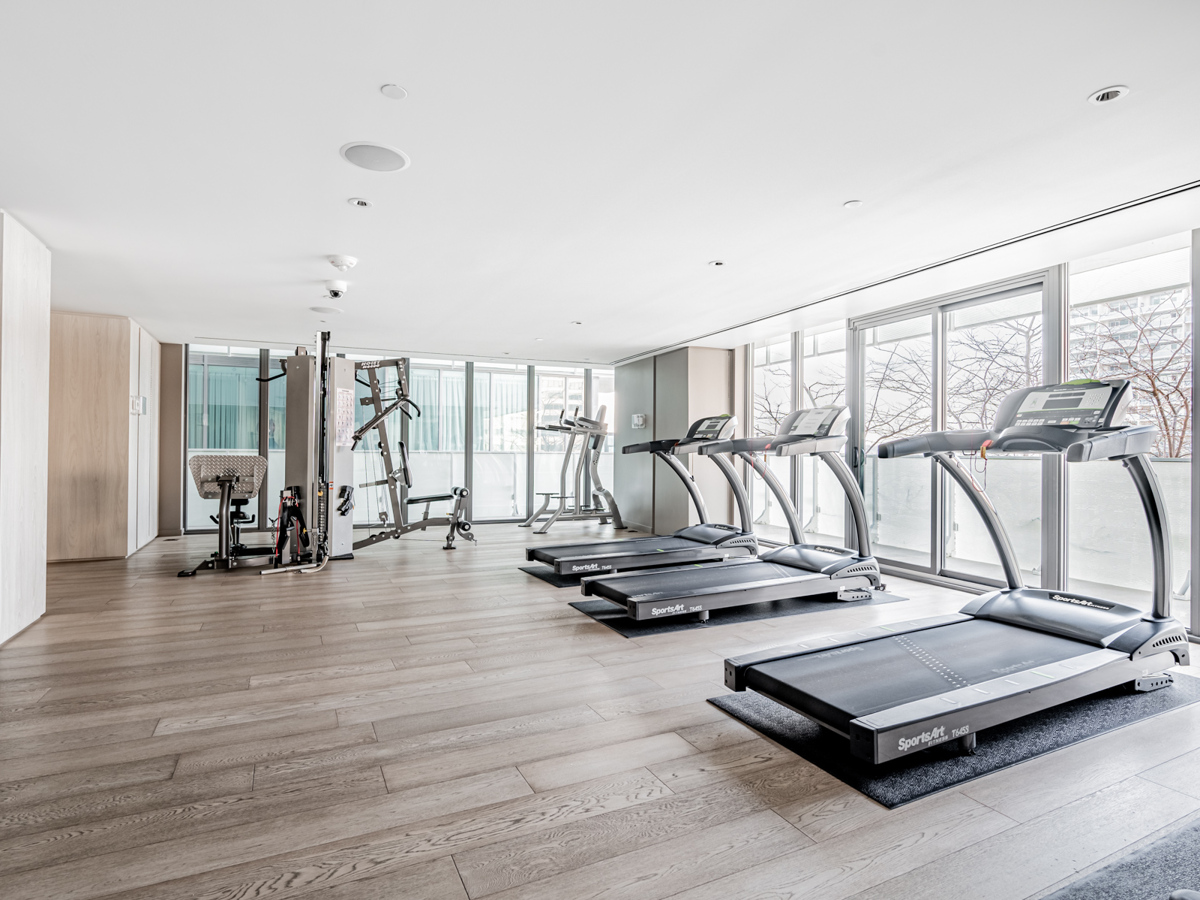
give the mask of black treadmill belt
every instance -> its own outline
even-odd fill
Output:
[[[564,545],[534,549],[533,554],[534,559],[550,564],[565,558],[600,556],[625,553],[644,553],[651,554],[660,551],[669,551],[701,548],[709,545],[691,539],[668,536],[662,537],[636,538]]]
[[[1017,670],[1062,661],[1096,648],[1069,639],[985,620],[972,620],[855,644],[818,653],[791,657],[754,666],[747,674],[747,686],[845,732],[851,720],[887,708],[996,678]]]
[[[607,583],[602,579],[592,585],[595,594],[624,602],[630,598],[652,598],[657,595],[671,596],[680,592],[713,587],[735,587],[760,581],[816,574],[796,568],[758,560],[734,565],[700,566],[647,573],[643,575],[625,576]]]

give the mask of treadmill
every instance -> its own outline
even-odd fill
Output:
[[[715,443],[700,450],[704,455],[731,452],[752,463],[780,501],[788,517],[793,543],[751,559],[734,560],[697,567],[673,567],[649,573],[632,573],[584,578],[581,591],[586,595],[602,597],[624,607],[630,618],[642,620],[697,613],[700,621],[708,621],[710,610],[819,595],[841,601],[866,599],[882,587],[879,566],[871,554],[864,500],[857,482],[840,454],[846,444],[849,410],[842,405],[795,411],[784,420],[776,436]],[[782,456],[817,455],[835,474],[849,501],[859,550],[806,542],[788,496],[765,464],[753,455],[758,452],[770,452]]]
[[[1001,401],[992,430],[929,433],[880,445],[879,458],[930,455],[961,486],[982,518],[998,551],[1007,587],[972,599],[959,613],[873,627],[725,660],[725,685],[736,691],[751,689],[847,738],[854,757],[881,764],[951,740],[970,753],[981,730],[1125,683],[1145,692],[1173,683],[1169,667],[1189,664],[1188,636],[1182,624],[1169,615],[1171,580],[1169,528],[1159,485],[1148,456],[1156,435],[1155,427],[1122,424],[1132,392],[1129,380],[1082,381],[1021,389]],[[1152,612],[1071,591],[1023,587],[1013,548],[990,500],[955,453],[1004,451],[1064,454],[1070,463],[1118,459],[1133,478],[1149,525],[1154,571]]]
[[[650,453],[665,463],[681,479],[696,509],[700,523],[679,530],[670,535],[532,547],[526,548],[526,560],[548,564],[558,575],[583,574],[707,562],[754,556],[758,549],[757,539],[751,529],[748,500],[741,480],[729,459],[722,455],[709,456],[730,484],[738,507],[741,527],[710,523],[703,499],[692,476],[678,456],[699,451],[710,443],[728,440],[738,426],[736,416],[722,415],[700,419],[693,423],[683,439],[666,439],[624,446],[622,453]]]

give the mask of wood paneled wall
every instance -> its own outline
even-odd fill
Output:
[[[46,566],[47,468],[51,252],[11,216],[0,210],[0,511],[0,644],[44,615],[46,607]]]
[[[186,374],[185,346],[181,344],[167,343],[161,345],[159,388],[159,448],[157,473],[159,481],[158,504],[158,533],[164,536],[175,536],[183,534],[183,495],[185,472],[185,399]]]
[[[50,561],[126,557],[157,536],[159,373],[160,354],[157,341],[129,318],[57,312],[52,315],[50,349],[50,423],[48,552]],[[139,397],[146,397],[145,412],[140,409]]]

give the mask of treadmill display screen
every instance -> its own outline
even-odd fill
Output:
[[[730,421],[728,417],[715,417],[701,421],[693,433],[693,437],[697,439],[710,440],[718,438],[726,424]]]
[[[825,407],[808,410],[799,415],[791,427],[788,433],[793,435],[821,437],[829,434],[830,427],[840,411],[842,407]]]
[[[1014,418],[1013,424],[1028,426],[1064,426],[1095,427],[1101,424],[1102,416],[1113,393],[1113,388],[1107,384],[1095,387],[1061,385],[1030,392],[1024,399]]]

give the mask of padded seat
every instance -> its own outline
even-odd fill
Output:
[[[456,495],[452,493],[428,495],[407,498],[407,504],[409,505],[440,501],[444,500],[447,501],[454,500]]]

